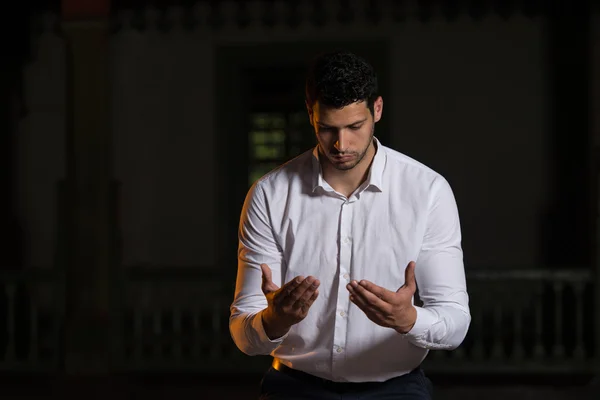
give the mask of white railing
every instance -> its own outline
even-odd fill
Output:
[[[249,359],[233,346],[228,327],[229,307],[233,293],[232,280],[208,274],[200,269],[153,268],[146,270],[137,270],[128,276],[125,286],[125,295],[123,299],[125,303],[121,333],[123,338],[120,349],[115,352],[121,357],[120,367],[126,371],[141,372],[161,370],[174,371],[207,372],[219,372],[252,371],[257,362],[261,369],[268,361],[266,357]]]
[[[488,373],[503,372],[559,372],[586,373],[594,370],[596,358],[594,350],[594,326],[596,315],[593,308],[594,298],[592,275],[588,270],[524,270],[502,271],[477,271],[468,274],[472,322],[470,330],[463,345],[453,352],[433,351],[426,362],[429,370],[459,372],[463,371]]]
[[[425,363],[429,371],[445,373],[563,372],[586,373],[593,370],[596,360],[593,347],[593,327],[594,321],[592,276],[589,272],[577,270],[546,271],[540,270],[515,270],[511,271],[475,271],[468,274],[471,310],[473,319],[469,334],[460,348],[454,351],[432,351]],[[245,372],[261,372],[269,361],[268,357],[246,357],[233,345],[228,328],[229,307],[233,293],[233,280],[200,272],[159,270],[139,270],[131,275],[126,284],[126,314],[122,329],[123,335],[121,367],[125,370],[136,371]]]
[[[544,271],[540,270],[514,270],[510,271],[473,271],[468,274],[472,325],[463,345],[455,351],[433,351],[426,360],[426,368],[431,372],[451,373],[558,372],[591,373],[597,365],[593,327],[597,314],[593,308],[594,298],[592,274],[581,270]],[[210,275],[200,269],[168,269],[133,270],[119,290],[122,304],[115,332],[120,340],[114,351],[117,370],[138,372],[151,371],[218,372],[261,372],[269,362],[269,357],[246,357],[234,346],[228,331],[229,307],[233,292],[233,278]],[[64,282],[58,273],[48,270],[24,270],[0,273],[0,370],[43,371],[58,371],[61,363],[64,319]]]
[[[25,269],[17,271],[0,271],[0,370],[5,371],[40,372],[57,371],[60,367],[62,356],[62,332],[64,324],[64,291],[60,275],[50,270]]]

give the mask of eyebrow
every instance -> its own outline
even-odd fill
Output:
[[[345,126],[345,128],[351,127],[357,125],[364,123],[369,118],[364,118],[364,119],[357,121],[354,122]],[[317,123],[320,127],[327,128],[335,128],[335,127],[319,122]]]

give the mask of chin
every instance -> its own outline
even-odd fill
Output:
[[[340,171],[345,171],[353,169],[356,165],[350,165],[346,166],[342,165],[336,165],[335,168],[336,169]]]
[[[335,169],[340,170],[349,170],[354,168],[359,163],[355,160],[349,161],[348,162],[340,163],[334,162],[330,160]]]

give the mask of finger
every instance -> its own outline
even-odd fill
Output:
[[[404,285],[398,290],[407,290],[411,292],[413,295],[416,291],[415,264],[415,262],[411,260],[405,270],[405,281]]]
[[[300,277],[296,278],[296,282],[300,279],[302,279],[293,289],[289,288],[286,292],[283,299],[281,301],[281,305],[284,307],[293,307],[296,302],[298,302],[306,290],[311,287],[314,280],[314,278],[309,276],[305,280]]]
[[[283,289],[287,292],[291,292],[292,291],[306,279],[302,276],[296,276],[296,277],[285,284],[282,288]]]
[[[362,280],[359,284],[362,288],[366,289],[366,290],[385,302],[392,304],[394,300],[394,293],[386,289],[366,280]]]
[[[272,282],[272,272],[269,266],[268,265],[264,263],[260,265],[262,273],[262,291],[266,294],[275,291],[279,289],[279,287]]]
[[[350,300],[358,307],[362,310],[369,319],[379,324],[384,323],[385,319],[382,313],[375,309],[362,298],[353,293],[350,297]]]
[[[319,282],[313,277],[309,275],[302,284],[297,287],[291,295],[290,298],[295,300],[290,305],[294,309],[302,309],[306,301],[310,299],[319,286]]]
[[[311,297],[305,302],[303,304],[302,309],[303,313],[307,313],[310,308],[314,302],[317,298],[319,293],[318,290],[315,290]]]
[[[307,288],[298,301],[302,301],[304,303],[308,302],[312,297],[317,289],[319,287],[320,283],[318,279],[314,279],[311,286]],[[310,276],[307,280],[311,278]]]
[[[293,291],[304,281],[304,277],[298,276],[293,279],[285,284],[274,297],[274,302],[279,305],[283,305],[283,304]]]
[[[351,294],[359,301],[367,307],[375,311],[385,314],[389,312],[391,305],[378,297],[360,285],[355,281],[354,281],[347,285],[347,287]]]

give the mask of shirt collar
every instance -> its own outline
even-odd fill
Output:
[[[369,169],[369,172],[366,180],[361,186],[365,189],[372,187],[376,188],[379,192],[383,191],[382,183],[383,181],[383,174],[386,161],[386,155],[385,150],[377,138],[373,138],[376,148],[376,153]],[[313,178],[312,180],[313,186],[312,190],[314,193],[318,187],[329,191],[333,190],[329,184],[325,181],[323,177],[321,165],[319,161],[318,144],[312,151]]]

